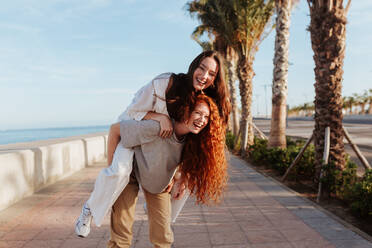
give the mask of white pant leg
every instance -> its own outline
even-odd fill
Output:
[[[100,226],[105,216],[114,203],[128,183],[131,172],[132,172],[134,151],[131,149],[126,149],[119,143],[115,151],[113,158],[112,164],[108,167],[101,170],[95,182],[94,189],[89,198],[87,202],[92,214],[94,222],[98,226]]]
[[[182,198],[178,200],[172,198],[171,201],[171,222],[174,223],[175,223],[178,216],[182,209],[183,209],[184,205],[189,197],[190,196],[190,192],[187,188],[186,191]]]

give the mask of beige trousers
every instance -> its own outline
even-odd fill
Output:
[[[134,174],[132,173],[128,184],[114,204],[111,213],[111,236],[107,246],[110,248],[129,248],[132,240],[132,226],[134,222],[135,207],[138,197],[139,186]],[[173,233],[170,226],[171,220],[171,211],[170,194],[168,193],[153,194],[143,190],[147,204],[149,224],[149,234],[150,242],[157,248],[169,248],[173,242]]]

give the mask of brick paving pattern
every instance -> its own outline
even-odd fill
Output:
[[[245,162],[231,155],[229,174],[230,178],[228,190],[222,203],[216,207],[199,206],[195,205],[193,199],[189,199],[177,222],[173,226],[175,241],[172,247],[238,248],[242,247],[249,248],[303,248],[307,247],[316,248],[372,248],[372,243],[370,237],[364,234],[360,235],[351,228],[346,227],[328,214],[271,179],[265,177],[255,171]],[[97,164],[96,166],[86,168],[54,184],[47,187],[31,196],[0,212],[0,247],[19,248],[64,248],[105,247],[109,236],[109,219],[107,216],[101,228],[93,227],[90,235],[85,239],[76,237],[74,233],[74,223],[80,212],[82,204],[86,201],[93,187],[95,178],[104,164]],[[147,218],[142,206],[145,201],[141,192],[136,212],[133,243],[132,247],[139,248],[151,247],[148,238],[148,229]]]

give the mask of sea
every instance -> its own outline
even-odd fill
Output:
[[[109,130],[109,125],[102,126],[92,126],[56,128],[46,128],[34,129],[4,130],[0,130],[0,145],[13,144],[13,143],[26,142],[59,138],[63,138],[71,136],[81,135],[107,131]]]

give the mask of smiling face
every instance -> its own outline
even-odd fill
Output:
[[[210,109],[207,103],[203,101],[199,101],[196,105],[189,118],[185,123],[187,127],[191,133],[197,134],[208,124],[209,120],[210,113]]]
[[[199,65],[195,70],[193,76],[193,86],[195,90],[200,91],[207,88],[212,85],[217,75],[218,71],[218,65],[214,58],[210,57],[207,57],[202,60],[201,61]]]

